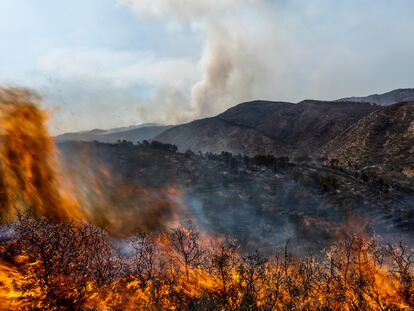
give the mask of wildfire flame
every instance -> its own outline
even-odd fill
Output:
[[[60,182],[61,175],[57,170],[57,161],[54,143],[48,133],[45,123],[48,115],[39,108],[40,97],[31,91],[18,88],[0,88],[0,129],[1,133],[0,166],[0,181],[1,191],[0,196],[1,208],[0,212],[3,219],[10,219],[17,214],[29,210],[35,217],[44,216],[51,217],[57,220],[67,221],[71,219],[81,219],[83,216],[79,206],[62,195],[63,191]]]

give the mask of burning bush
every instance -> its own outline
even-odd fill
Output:
[[[171,231],[140,233],[128,242],[130,253],[117,251],[104,231],[91,225],[60,223],[43,219],[24,219],[14,226],[14,238],[2,242],[2,267],[13,267],[14,272],[12,288],[15,306],[28,309],[76,309],[91,308],[148,310],[146,309],[237,310],[398,310],[413,306],[412,252],[402,245],[378,245],[374,239],[365,239],[356,236],[334,243],[324,256],[299,258],[290,254],[288,248],[266,259],[257,252],[250,254],[241,254],[235,241],[210,241],[196,232],[193,226],[182,226]],[[3,300],[1,307],[5,308],[11,300]]]
[[[14,227],[16,238],[5,244],[5,255],[13,254],[9,260],[16,265],[20,274],[20,279],[14,283],[14,290],[20,292],[22,301],[32,308],[50,309],[57,308],[78,308],[83,305],[88,297],[94,292],[96,287],[101,286],[112,280],[113,267],[117,264],[113,261],[112,250],[107,242],[106,235],[103,231],[91,225],[84,225],[69,223],[58,223],[50,221],[45,218],[39,219],[24,219]]]

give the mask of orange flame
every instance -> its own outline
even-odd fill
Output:
[[[61,174],[56,170],[57,162],[54,144],[44,124],[48,116],[39,108],[40,97],[34,93],[25,89],[13,88],[6,89],[0,88],[0,122],[1,138],[0,161],[0,183],[1,191],[0,200],[2,208],[0,212],[3,219],[10,219],[18,213],[22,213],[29,210],[35,216],[46,216],[60,220],[79,219],[83,217],[79,207],[63,197],[60,182]]]

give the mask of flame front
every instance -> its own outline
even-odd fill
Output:
[[[190,229],[179,228],[169,233],[143,234],[136,237],[133,242],[135,250],[133,255],[127,258],[106,253],[109,249],[105,243],[98,247],[90,245],[84,254],[79,253],[74,257],[52,264],[37,254],[26,252],[33,249],[28,245],[22,249],[23,254],[13,258],[13,264],[2,262],[1,267],[0,309],[78,309],[121,310],[181,310],[185,309],[206,310],[406,310],[413,305],[412,271],[404,269],[400,264],[408,258],[399,246],[382,248],[375,245],[374,240],[366,240],[356,237],[335,244],[324,258],[298,258],[282,252],[271,258],[265,258],[257,254],[242,256],[235,247],[223,242],[207,243]],[[81,227],[72,227],[71,232],[81,236],[85,229],[97,243],[100,234]],[[53,261],[58,261],[62,251],[67,257],[70,253],[62,249],[49,257]],[[47,230],[52,233],[55,225],[41,222],[42,226],[53,226]],[[67,224],[64,228],[57,226],[54,230],[68,230]],[[27,233],[27,222],[20,230]],[[83,248],[81,240],[77,240],[77,247]],[[93,258],[84,258],[85,254]]]

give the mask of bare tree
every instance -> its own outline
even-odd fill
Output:
[[[190,221],[186,226],[182,226],[176,229],[173,229],[169,234],[169,240],[172,246],[172,248],[178,256],[178,260],[182,262],[184,266],[185,274],[188,281],[189,278],[189,271],[190,267],[196,267],[200,265],[202,258],[203,254],[199,242],[199,233],[195,231],[193,225]]]
[[[335,242],[324,255],[316,257],[297,257],[289,253],[287,246],[273,257],[264,257],[258,252],[243,254],[233,239],[209,244],[202,240],[191,224],[168,232],[139,233],[133,241],[133,255],[122,255],[115,251],[104,231],[88,224],[60,223],[43,218],[37,219],[22,218],[18,224],[10,227],[14,233],[12,237],[0,241],[0,259],[15,266],[20,275],[14,286],[22,301],[32,309],[63,309],[108,308],[113,309],[160,310],[170,308],[178,310],[264,310],[400,310],[413,306],[414,293],[412,260],[413,252],[404,245],[380,245],[373,239],[353,236]]]
[[[88,291],[95,285],[101,285],[111,280],[111,275],[113,271],[111,267],[111,249],[107,243],[105,232],[91,225],[53,222],[45,218],[39,219],[24,219],[16,227],[17,239],[13,241],[15,248],[19,250],[21,263],[20,268],[21,272],[24,277],[22,284],[16,284],[17,288],[23,292],[30,301],[33,307],[38,307],[50,309],[57,308],[79,308],[85,301]]]
[[[386,249],[392,260],[393,266],[391,273],[396,280],[398,280],[400,286],[399,289],[399,294],[403,299],[410,307],[414,307],[414,283],[412,267],[413,262],[414,258],[413,259],[414,252],[400,242],[397,247],[393,247],[392,245],[388,245]]]

